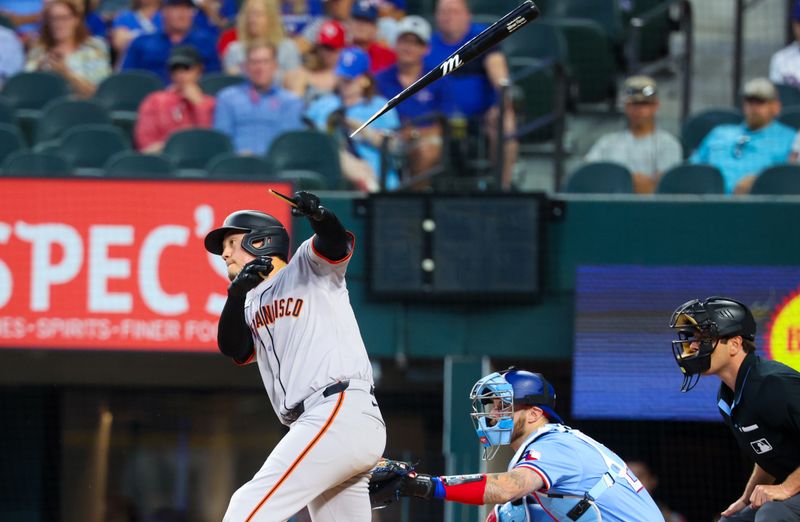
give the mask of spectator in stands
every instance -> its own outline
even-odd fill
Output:
[[[7,79],[22,70],[25,60],[25,55],[22,43],[14,31],[0,25],[0,88],[4,84]]]
[[[714,165],[722,172],[727,192],[739,194],[748,193],[756,176],[765,168],[789,161],[791,147],[797,131],[775,120],[781,110],[781,105],[776,88],[767,78],[755,78],[745,84],[743,92],[743,109],[746,121],[738,125],[721,125],[714,128],[690,157],[689,162]]]
[[[409,99],[398,105],[397,110],[402,125],[401,134],[405,148],[409,171],[413,175],[424,173],[428,171],[440,162],[442,149],[442,127],[439,119],[450,112],[447,84],[450,78],[445,77],[423,89]],[[402,19],[398,25],[398,36],[396,46],[397,63],[375,76],[376,83],[379,93],[386,98],[391,99],[422,76],[424,72],[424,58],[428,51],[432,30],[430,24],[422,17],[411,15]],[[430,185],[429,179],[415,187],[424,188]]]
[[[362,130],[351,143],[348,138],[349,134],[357,128],[386,103],[386,99],[376,94],[374,81],[369,73],[369,58],[365,51],[357,47],[349,47],[342,52],[337,63],[336,74],[338,78],[336,93],[321,97],[310,105],[306,115],[319,130],[331,130],[347,145],[340,153],[343,173],[358,189],[366,191],[375,191],[380,188],[379,177],[382,171],[382,157],[381,150],[384,145],[384,140],[389,139],[389,148],[394,135],[393,131],[399,128],[400,124],[396,111],[392,110],[379,118],[368,127]],[[397,174],[394,170],[386,172],[386,187],[391,190],[400,184]]]
[[[82,13],[74,3],[67,0],[50,0],[43,10],[41,34],[37,42],[28,53],[25,70],[29,71],[40,70],[52,71],[64,77],[78,96],[89,97],[93,95],[99,83],[111,73],[109,52],[106,43],[101,39],[89,36],[88,30],[83,20]]]
[[[772,57],[770,62],[769,77],[774,84],[779,84],[790,85],[800,89],[800,0],[797,0],[793,3],[791,16],[792,18],[792,28],[795,39],[791,44],[775,53]]]
[[[252,42],[259,40],[267,41],[277,49],[278,76],[277,81],[282,84],[284,73],[298,69],[301,65],[301,58],[299,50],[295,42],[285,36],[284,30],[277,0],[246,0],[243,5],[237,17],[236,26],[236,40],[229,44],[222,55],[225,72],[229,74],[243,74],[246,50]]]
[[[313,24],[318,20],[324,18],[324,11],[323,0],[281,0],[281,8],[283,23],[286,35],[293,38],[299,36],[309,25]]]
[[[395,46],[398,35],[398,26],[400,22],[406,15],[406,0],[380,0],[377,5],[378,11],[378,19],[377,23],[378,29],[378,39],[383,41],[391,47]]]
[[[507,63],[501,49],[497,47],[488,51],[481,57],[459,68],[457,72],[450,77],[449,95],[453,104],[453,112],[452,116],[454,120],[467,119],[472,133],[476,133],[483,128],[488,129],[488,139],[492,141],[492,150],[496,150],[497,127],[499,122],[499,112],[497,91],[509,82],[509,72]],[[485,25],[472,22],[472,17],[465,0],[439,0],[435,10],[436,30],[431,40],[431,50],[426,59],[426,72],[436,67],[463,45],[482,31]],[[510,188],[513,166],[516,160],[518,146],[516,140],[507,140],[504,145],[503,188]],[[513,111],[508,103],[503,106],[506,110],[504,117],[504,131],[506,135],[514,133],[516,125]]]
[[[79,5],[77,6],[83,11],[84,21],[91,35],[106,40],[108,30],[106,21],[101,16],[98,11],[98,0],[83,0],[82,2],[78,0],[70,0],[73,1],[78,1]]]
[[[317,17],[305,26],[302,31],[296,39],[301,48],[301,52],[305,53],[312,47],[312,43],[318,41],[319,33],[323,23],[327,21],[337,21],[346,27],[349,23],[354,0],[326,0],[324,3],[325,12],[324,16]]]
[[[198,83],[203,71],[203,61],[198,51],[190,46],[179,46],[172,49],[167,62],[172,83],[164,90],[152,93],[143,100],[139,108],[139,113],[134,132],[137,149],[145,153],[160,153],[165,143],[171,134],[178,130],[195,127],[210,128],[213,122],[215,99],[203,93]]]
[[[370,0],[357,0],[352,9],[350,27],[352,43],[366,52],[369,57],[370,73],[375,74],[394,64],[396,60],[395,52],[377,39],[378,31],[378,11],[376,5]]]
[[[215,45],[216,40],[210,33],[192,27],[195,10],[192,0],[163,0],[162,15],[162,29],[153,33],[140,35],[131,42],[122,65],[123,70],[137,69],[148,70],[158,75],[167,83],[169,79],[169,74],[166,65],[171,48],[178,45],[192,45],[198,50],[203,58],[205,72],[218,72],[221,68]]]
[[[277,70],[277,60],[275,47],[267,42],[255,42],[248,48],[245,66],[245,70],[248,81],[224,89],[218,94],[214,118],[214,127],[230,136],[237,152],[244,154],[264,154],[277,136],[284,132],[303,128],[302,117],[303,104],[301,99],[292,93],[276,85],[274,81]]]
[[[335,71],[337,62],[346,40],[345,30],[342,24],[335,20],[328,20],[321,25],[316,44],[308,55],[303,67],[298,71],[289,74],[287,78],[287,87],[309,103],[324,95],[334,92],[337,81]]]
[[[628,467],[632,474],[638,478],[656,503],[660,510],[664,518],[665,522],[687,522],[685,517],[669,508],[663,500],[654,493],[658,485],[658,477],[650,468],[646,462],[639,460],[635,460],[627,462]]]
[[[624,165],[633,173],[634,189],[636,193],[653,193],[661,174],[682,161],[682,148],[678,140],[672,135],[656,126],[655,118],[660,106],[659,102],[656,82],[648,76],[633,76],[626,80],[623,88],[624,108],[627,120],[627,129],[602,136],[591,148],[585,158],[586,162],[614,162]]]
[[[131,8],[120,11],[114,19],[111,26],[110,35],[111,45],[117,54],[117,62],[121,62],[132,40],[141,35],[154,33],[160,30],[162,22],[160,11],[161,0],[133,0]]]
[[[39,29],[39,25],[44,5],[44,0],[4,0],[0,5],[0,15],[4,16],[13,24],[17,31],[26,41],[29,34],[35,34]]]

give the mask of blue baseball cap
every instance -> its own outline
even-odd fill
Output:
[[[796,0],[793,6],[792,11],[792,20],[796,22],[800,22],[800,0]]]
[[[353,5],[351,13],[352,18],[366,20],[374,23],[378,17],[378,11],[376,5],[372,2],[368,0],[357,0]]]
[[[356,47],[350,47],[342,51],[338,59],[335,71],[336,75],[350,80],[356,77],[369,72],[369,58],[365,51]]]

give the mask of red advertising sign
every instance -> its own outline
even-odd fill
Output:
[[[223,260],[206,252],[202,244],[205,233],[221,224],[227,214],[240,209],[257,209],[270,213],[290,228],[290,207],[268,193],[268,188],[291,194],[289,183],[64,179],[30,179],[0,178],[0,347],[209,351],[216,351],[216,322],[223,305],[228,281]]]

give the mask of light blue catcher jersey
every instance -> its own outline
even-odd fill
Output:
[[[509,470],[516,468],[526,468],[538,474],[544,483],[543,488],[530,494],[552,520],[570,521],[566,515],[588,492],[594,500],[586,513],[574,520],[581,522],[597,521],[638,522],[664,521],[660,511],[640,482],[627,468],[623,460],[603,445],[578,431],[562,425],[548,424],[529,437],[509,464]],[[532,509],[530,515],[539,510]]]

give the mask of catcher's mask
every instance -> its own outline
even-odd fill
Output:
[[[514,415],[515,407],[534,406],[541,408],[550,420],[561,423],[561,419],[554,410],[556,396],[553,386],[540,374],[512,368],[490,374],[477,381],[471,391],[472,410],[471,417],[480,441],[484,450],[483,457],[485,461],[494,458],[500,446],[510,444],[514,426]]]
[[[673,313],[670,320],[670,327],[677,330],[677,339],[672,341],[672,351],[678,365],[684,375],[681,391],[686,392],[696,386],[700,376],[710,368],[712,354],[721,340],[736,336],[751,341],[755,341],[756,325],[753,315],[743,303],[724,297],[709,297],[703,300],[695,299],[687,302],[677,308]],[[693,343],[697,343],[697,350],[692,348]]]
[[[217,255],[221,255],[223,251],[223,240],[228,233],[235,232],[245,232],[241,245],[244,250],[257,257],[274,255],[284,260],[288,260],[289,242],[288,234],[284,226],[277,219],[270,215],[262,212],[251,210],[242,210],[230,214],[223,223],[222,227],[213,230],[206,235],[204,242],[206,250]],[[255,246],[255,244],[263,241],[262,246]]]

